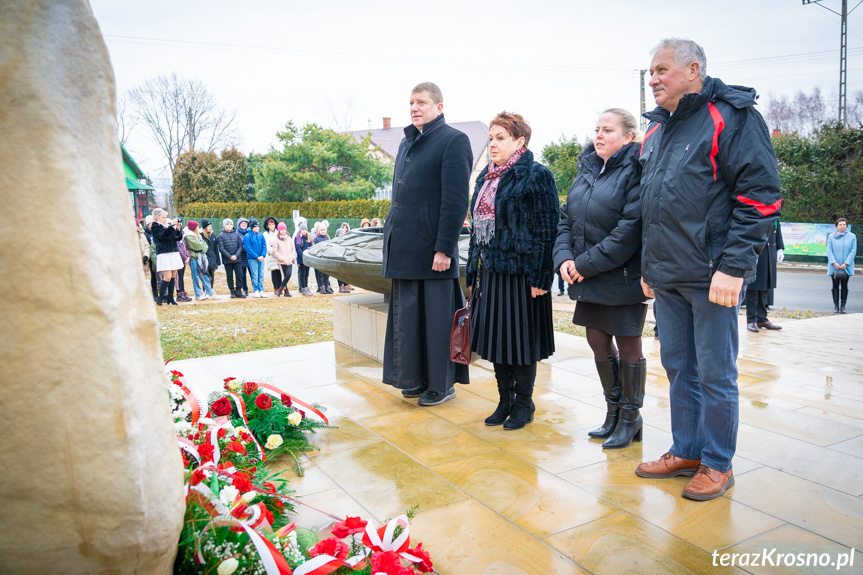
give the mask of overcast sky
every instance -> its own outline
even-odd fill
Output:
[[[425,2],[319,0],[315,2],[286,0],[89,0],[109,49],[119,95],[155,76],[172,72],[202,80],[223,107],[236,111],[241,151],[265,152],[278,142],[275,135],[289,119],[300,125],[311,121],[333,128],[351,111],[351,130],[380,127],[384,116],[392,117],[393,126],[407,126],[409,89],[421,81],[432,80],[442,88],[447,121],[488,121],[503,109],[522,113],[534,129],[530,147],[538,153],[546,143],[565,137],[591,135],[597,115],[610,106],[639,112],[639,69],[649,67],[649,51],[663,36],[689,37],[706,48],[709,74],[729,83],[753,86],[765,101],[770,93],[792,95],[818,86],[833,106],[838,99],[839,53],[839,17],[815,5],[803,6],[800,0],[655,1],[651,0],[562,1],[536,0],[475,2],[470,0]],[[848,94],[863,89],[863,5],[848,18]],[[165,161],[149,141],[144,126],[136,127],[128,147],[146,172],[156,178]],[[842,0],[823,0],[822,4],[838,12]],[[648,90],[647,109],[655,105]],[[850,10],[859,0],[849,0]]]

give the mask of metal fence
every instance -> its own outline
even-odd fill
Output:
[[[326,218],[329,223],[328,234],[331,238],[335,237],[336,231],[343,222],[347,222],[351,229],[360,226],[362,219],[346,218]],[[186,218],[181,216],[183,220],[184,224],[190,219],[194,219],[200,223],[204,219],[208,219],[211,223],[215,234],[221,233],[223,229],[223,218],[209,217]],[[294,231],[294,222],[289,218],[281,220],[277,218],[278,221],[286,224],[289,235],[293,235]],[[316,221],[321,220],[309,219],[308,226],[310,231]],[[263,226],[265,220],[260,218],[259,223]],[[238,220],[233,220],[235,225]]]

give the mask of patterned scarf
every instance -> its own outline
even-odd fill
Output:
[[[490,161],[487,173],[474,209],[473,221],[475,234],[479,243],[487,246],[495,234],[495,200],[497,191],[502,175],[511,169],[527,150],[525,147],[520,147],[505,164],[498,166]]]

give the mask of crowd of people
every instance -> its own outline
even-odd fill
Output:
[[[222,233],[216,234],[209,219],[187,220],[184,225],[179,218],[169,219],[166,210],[158,208],[142,222],[135,220],[144,271],[149,278],[154,300],[158,305],[205,300],[215,296],[215,272],[223,265],[230,298],[246,298],[250,296],[257,298],[265,297],[265,272],[269,270],[273,293],[277,297],[292,297],[289,286],[295,265],[298,270],[297,277],[300,295],[312,296],[308,281],[310,268],[303,263],[303,252],[313,245],[330,240],[328,220],[316,221],[310,233],[306,218],[299,217],[294,222],[296,232],[291,237],[285,223],[271,217],[264,220],[263,231],[257,219],[238,218],[236,224],[230,219],[222,220]],[[329,275],[315,269],[317,294],[334,294]],[[185,292],[185,271],[188,266],[191,272],[194,299]],[[338,280],[339,293],[349,293],[354,287]],[[350,231],[350,224],[342,222],[335,237]],[[363,227],[371,226],[373,221],[381,222],[376,218],[371,221],[363,219]]]
[[[640,342],[649,298],[653,300],[663,367],[668,376],[673,444],[660,459],[639,464],[635,474],[646,478],[691,477],[681,496],[700,501],[718,498],[735,483],[732,468],[738,429],[737,350],[741,289],[755,280],[757,261],[778,221],[781,203],[778,167],[766,125],[755,107],[755,91],[707,76],[705,51],[693,41],[674,38],[661,41],[652,52],[650,84],[658,107],[645,115],[651,122],[642,136],[632,115],[619,108],[607,109],[597,120],[593,143],[580,153],[578,174],[560,209],[554,177],[528,150],[532,129],[521,115],[504,111],[489,122],[489,162],[476,179],[472,200],[463,194],[473,168],[470,141],[444,121],[442,90],[430,81],[413,87],[409,100],[411,121],[396,155],[391,207],[384,224],[383,276],[391,279],[382,379],[422,406],[435,406],[455,398],[455,383],[469,384],[468,366],[453,360],[448,343],[454,313],[466,305],[458,279],[458,239],[464,212],[469,209],[473,222],[466,272],[472,351],[493,364],[499,395],[498,405],[484,424],[517,431],[533,421],[536,411],[533,395],[538,361],[554,353],[550,289],[558,272],[576,303],[572,322],[585,327],[607,409],[604,423],[587,433],[609,449],[624,448],[643,438],[644,424],[641,413],[648,370]],[[833,275],[848,268],[837,254]],[[848,243],[839,230],[833,244]]]

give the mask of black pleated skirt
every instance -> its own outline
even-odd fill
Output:
[[[554,351],[554,339],[552,317],[552,302],[550,292],[536,298],[531,298],[531,288],[525,275],[490,273],[482,266],[479,272],[479,283],[471,303],[471,349],[481,357],[490,362],[511,365],[529,365],[550,356]]]
[[[638,303],[630,305],[614,306],[607,306],[599,304],[579,301],[576,305],[572,322],[577,325],[598,329],[610,335],[625,337],[640,337],[645,323],[647,309],[647,305],[643,303]]]

